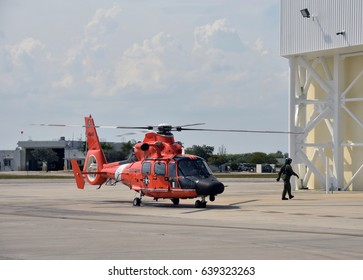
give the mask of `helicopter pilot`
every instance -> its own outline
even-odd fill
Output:
[[[299,177],[293,170],[291,166],[292,160],[291,158],[287,158],[285,161],[285,163],[280,170],[278,174],[278,178],[275,180],[279,181],[282,176],[284,182],[284,186],[282,194],[282,200],[288,200],[288,198],[286,198],[286,194],[288,194],[290,199],[294,198],[294,197],[291,192],[291,185],[290,180],[291,176],[296,176],[298,179]]]

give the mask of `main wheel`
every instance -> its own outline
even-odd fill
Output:
[[[172,201],[174,205],[179,205],[180,199],[178,198],[172,198],[171,201]]]
[[[141,199],[139,198],[135,198],[133,201],[133,206],[140,206],[141,204]]]

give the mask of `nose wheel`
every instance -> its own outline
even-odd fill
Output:
[[[196,208],[206,208],[207,201],[206,203],[205,198],[206,197],[202,197],[202,201],[198,200],[196,200],[195,205]]]

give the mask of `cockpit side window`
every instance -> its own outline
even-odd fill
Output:
[[[156,162],[154,166],[154,170],[155,174],[161,176],[165,176],[166,172],[166,167],[165,163],[161,162]]]
[[[151,162],[144,162],[142,165],[142,174],[147,175],[149,175],[151,172]]]

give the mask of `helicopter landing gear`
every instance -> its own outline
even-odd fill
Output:
[[[140,206],[141,204],[141,199],[137,197],[135,198],[134,198],[133,202],[133,206]]]
[[[143,195],[142,191],[141,193],[140,191],[136,196],[133,201],[133,206],[140,206],[141,204],[141,199]]]
[[[172,198],[171,200],[173,203],[173,205],[179,205],[180,199],[178,198]]]
[[[202,201],[198,200],[196,200],[195,205],[196,208],[206,208],[207,201],[206,203],[205,198],[206,197],[202,197]]]

